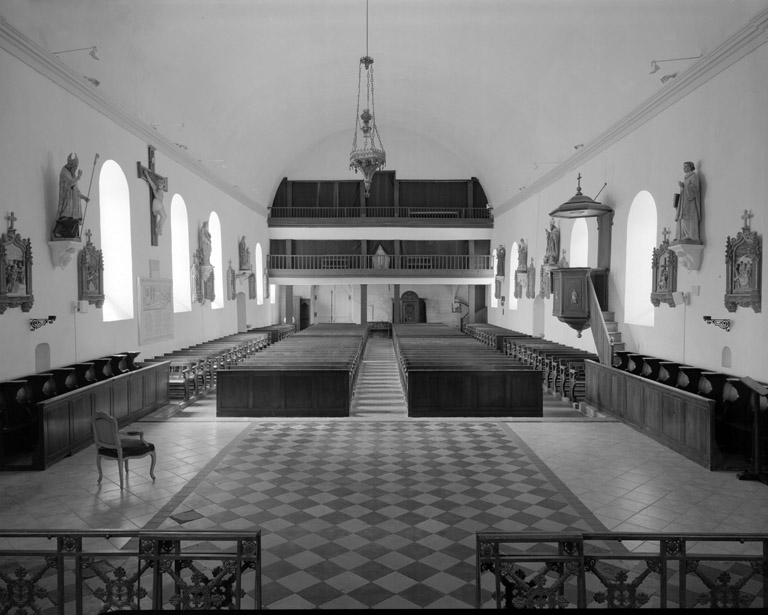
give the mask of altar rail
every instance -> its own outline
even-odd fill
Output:
[[[768,573],[768,534],[726,534],[578,533],[549,534],[536,532],[512,534],[480,532],[476,534],[476,608],[490,607],[499,609],[538,608],[682,608],[705,607],[714,608],[766,608],[766,577]],[[724,550],[733,551],[736,555],[723,554]],[[723,549],[724,543],[729,543],[730,549]]]
[[[14,545],[14,549],[0,549],[0,613],[42,613],[77,614],[125,610],[141,610],[157,612],[167,609],[186,612],[217,609],[250,610],[262,608],[261,553],[261,532],[145,530],[84,531],[60,530],[21,530],[17,531],[0,531],[0,541]]]

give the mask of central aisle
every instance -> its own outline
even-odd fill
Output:
[[[368,337],[362,363],[358,376],[350,410],[350,417],[385,417],[390,418],[407,416],[407,402],[401,382],[392,339]]]

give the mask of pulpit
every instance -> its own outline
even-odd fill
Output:
[[[580,334],[583,329],[589,327],[590,310],[588,278],[591,277],[595,288],[599,303],[604,310],[607,303],[607,277],[608,271],[604,269],[595,269],[587,267],[574,267],[552,269],[553,315],[574,329]]]

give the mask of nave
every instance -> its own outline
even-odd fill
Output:
[[[262,531],[264,606],[271,609],[318,608],[472,608],[474,599],[475,531],[553,531],[768,532],[768,490],[759,483],[737,481],[735,473],[709,471],[612,419],[586,418],[546,395],[543,419],[412,419],[402,416],[331,419],[216,419],[213,395],[185,407],[167,405],[132,426],[158,447],[157,481],[150,482],[145,459],[132,463],[124,492],[120,492],[115,464],[105,464],[105,478],[99,487],[92,446],[41,472],[7,472],[0,475],[0,527],[73,529],[102,528],[206,530],[213,528]],[[0,539],[0,548],[14,548],[13,541]],[[642,547],[638,544],[624,543],[629,550]]]

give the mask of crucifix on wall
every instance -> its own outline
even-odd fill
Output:
[[[137,174],[140,179],[144,179],[148,184],[150,192],[150,214],[151,246],[158,246],[158,237],[162,235],[163,227],[167,217],[163,201],[166,192],[168,188],[168,182],[167,177],[163,177],[155,171],[155,148],[149,144],[148,149],[148,166],[144,167],[141,162],[137,162]]]

